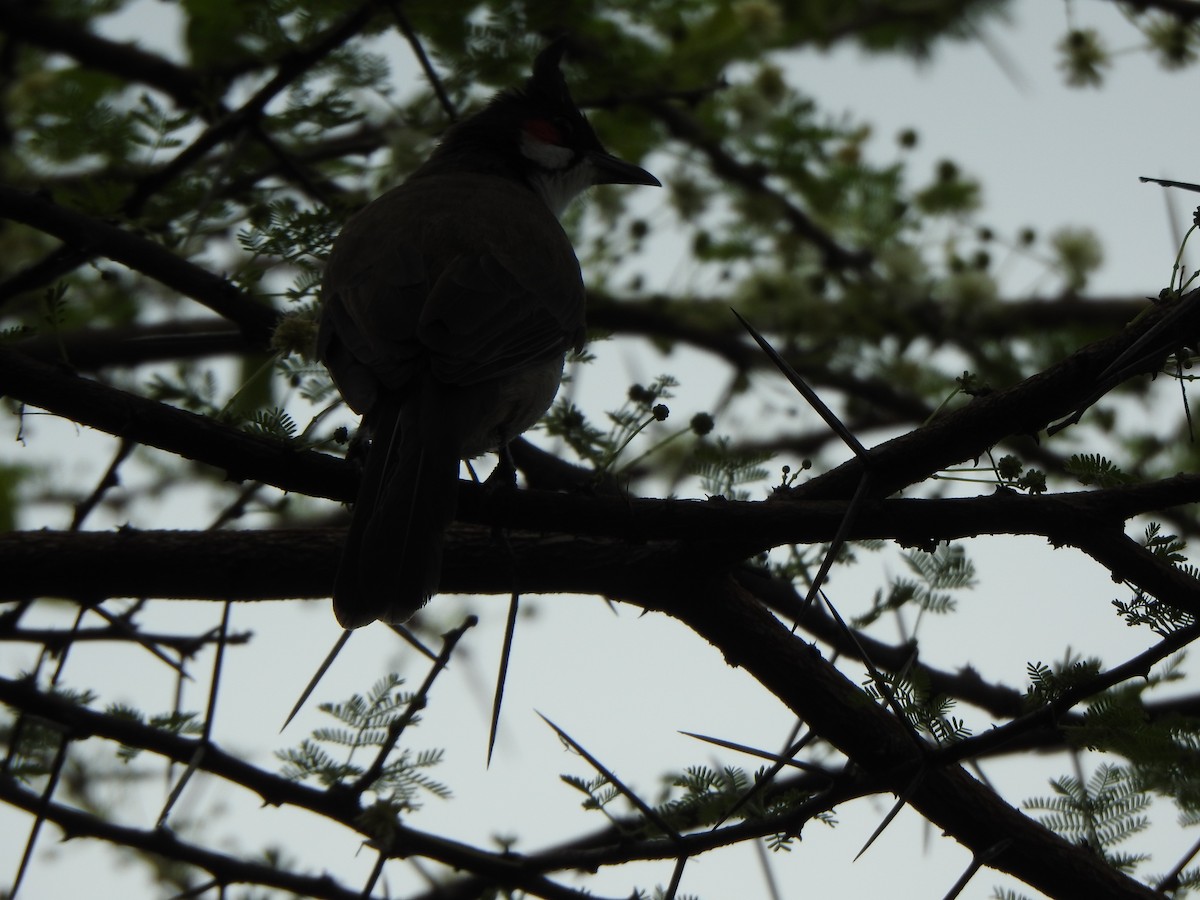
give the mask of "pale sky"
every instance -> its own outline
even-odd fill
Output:
[[[1086,224],[1098,231],[1109,256],[1090,293],[1145,296],[1165,285],[1176,248],[1160,189],[1137,183],[1140,174],[1200,181],[1194,138],[1195,72],[1167,74],[1138,53],[1120,56],[1103,90],[1068,89],[1057,69],[1054,46],[1064,33],[1065,3],[1022,0],[1011,27],[989,27],[987,37],[1020,74],[1017,85],[978,43],[941,49],[928,64],[866,57],[853,50],[789,56],[785,68],[831,114],[845,113],[876,127],[870,152],[882,161],[896,156],[895,133],[916,127],[922,140],[912,157],[911,184],[926,180],[938,160],[949,157],[983,182],[985,209],[979,219],[1001,233]],[[539,598],[526,604],[538,616],[518,631],[500,739],[491,769],[483,768],[488,710],[505,600],[446,597],[433,601],[449,627],[468,610],[485,620],[465,641],[468,653],[443,677],[411,745],[448,748],[448,765],[434,773],[455,790],[451,803],[433,800],[410,824],[467,841],[518,833],[518,849],[530,851],[603,826],[601,816],[579,810],[580,797],[557,779],[560,772],[592,776],[583,760],[567,755],[533,712],[540,710],[653,800],[660,772],[702,762],[756,767],[756,761],[714,751],[676,733],[685,729],[772,748],[784,740],[792,721],[783,706],[677,623],[622,607],[615,614],[597,598]],[[960,614],[921,625],[922,659],[946,669],[972,664],[987,677],[1021,687],[1027,661],[1058,661],[1087,620],[1086,649],[1113,665],[1153,642],[1149,633],[1130,631],[1106,607],[1124,591],[1071,550],[1052,551],[1042,540],[972,541],[981,588],[962,597]],[[969,854],[906,810],[862,860],[850,862],[887,810],[886,798],[839,808],[836,830],[812,823],[792,852],[771,857],[783,898],[894,896],[898,877],[905,897],[942,897],[969,862]],[[256,632],[252,648],[231,650],[213,736],[228,751],[242,750],[270,769],[272,749],[296,743],[314,727],[331,724],[311,704],[281,738],[276,732],[295,696],[338,633],[327,603],[238,605],[233,627]],[[253,798],[215,791],[201,778],[188,787],[179,812],[212,818],[201,826],[207,839],[241,832],[240,853],[250,855],[269,840],[282,840],[309,871],[329,870],[360,885],[375,860],[350,834],[309,817],[260,808]],[[110,868],[85,841],[56,846],[56,829],[48,825],[21,896],[29,900],[84,890],[94,896],[152,897],[138,867]],[[105,701],[132,700],[147,711],[170,708],[163,669],[148,658],[113,672],[102,649],[78,648],[69,667],[76,685],[94,676]],[[754,852],[745,846],[689,862],[681,891],[711,899],[767,896]],[[318,700],[341,700],[397,665],[396,642],[379,626],[364,630],[320,686]],[[891,550],[852,575],[837,573],[829,593],[847,616],[863,609],[885,574],[901,574],[899,558]],[[1071,770],[1063,759],[986,764],[987,776],[1012,789],[1009,800],[1050,793],[1045,779]],[[675,404],[681,419],[713,402],[703,358],[679,353],[661,365],[638,359],[647,374],[682,371],[686,390]],[[610,343],[598,347],[599,365],[580,380],[584,398],[597,409],[612,408],[611,387],[627,377],[600,375],[630,358],[630,348]],[[596,894],[616,896],[669,881],[669,863],[609,871],[586,883]],[[1146,871],[1165,871],[1196,837],[1173,831],[1171,811],[1162,809],[1155,837],[1125,846],[1156,852]],[[1122,47],[1135,39],[1109,3],[1075,3],[1076,24],[1100,28]],[[190,622],[217,624],[217,604],[161,604],[146,620],[181,630]],[[13,872],[29,819],[0,809],[0,872]],[[162,793],[157,782],[134,798],[114,798],[133,825],[152,827]],[[45,446],[83,447],[85,439],[69,425],[37,422]],[[961,896],[985,899],[998,884],[1035,896],[1031,890],[984,870]],[[1049,293],[1059,286],[1019,272],[1005,294]],[[83,484],[109,461],[105,449],[74,465]],[[212,511],[201,507],[157,524],[185,528],[206,521]],[[187,706],[203,709],[207,662],[188,691]],[[1185,229],[1198,197],[1179,195],[1175,225]],[[391,884],[419,885],[403,862],[389,864]],[[402,665],[411,682],[419,684],[425,669],[408,656]],[[978,729],[987,726],[970,707],[955,711]],[[161,31],[144,40],[151,47],[166,39]],[[160,695],[146,695],[146,683],[163,686]]]

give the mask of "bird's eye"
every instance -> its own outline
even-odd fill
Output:
[[[574,136],[574,125],[568,117],[560,116],[552,118],[552,123],[559,132],[563,139],[562,144],[568,141]]]

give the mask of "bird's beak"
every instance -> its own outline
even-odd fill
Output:
[[[595,184],[619,184],[661,186],[661,182],[653,175],[641,168],[602,151],[594,151],[589,154],[589,159],[596,172]]]

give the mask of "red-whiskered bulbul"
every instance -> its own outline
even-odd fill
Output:
[[[403,184],[372,202],[348,222],[333,246],[324,276],[318,350],[348,405],[361,416],[369,440],[358,495],[333,594],[334,611],[341,626],[351,629],[377,620],[402,623],[423,606],[438,588],[444,532],[454,518],[460,460],[500,448],[536,423],[552,403],[561,380],[566,350],[582,346],[585,334],[585,296],[579,263],[558,218],[573,197],[596,183],[660,185],[650,173],[607,153],[572,99],[559,68],[564,42],[551,43],[535,60],[532,77],[520,88],[500,92],[484,109],[452,127],[436,150]]]

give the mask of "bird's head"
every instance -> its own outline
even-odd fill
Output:
[[[502,91],[481,111],[452,128],[430,162],[457,159],[523,179],[557,216],[575,196],[595,184],[635,184],[662,186],[658,179],[642,168],[621,160],[606,151],[572,98],[559,66],[565,49],[565,41],[559,38],[541,51],[535,60],[532,75],[522,87]]]

